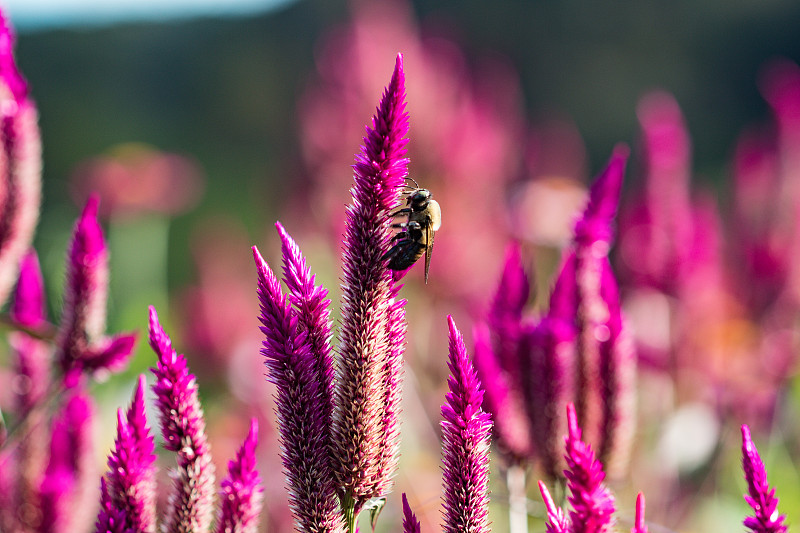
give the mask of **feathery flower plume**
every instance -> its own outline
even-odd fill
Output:
[[[35,407],[43,402],[50,382],[50,348],[48,344],[23,332],[10,332],[9,339],[13,356],[12,360],[15,384],[15,411],[19,420],[24,420],[31,414]],[[38,330],[45,321],[45,309],[43,281],[36,253],[31,250],[24,257],[20,266],[19,277],[10,308],[10,318],[15,324],[34,331]],[[27,437],[18,442],[16,457],[17,462],[18,484],[17,488],[19,505],[28,500],[28,495],[32,494],[34,479],[40,474],[39,470],[45,458],[44,441],[45,424],[32,424]]]
[[[589,201],[580,220],[576,223],[574,246],[565,259],[552,292],[548,318],[570,322],[576,330],[575,353],[576,366],[574,388],[575,405],[580,424],[586,433],[586,441],[594,443],[602,459],[615,467],[614,472],[621,469],[626,465],[633,419],[631,394],[633,386],[635,358],[632,344],[629,339],[621,312],[618,289],[608,258],[608,253],[613,237],[613,224],[619,200],[625,166],[629,151],[624,145],[616,147],[606,168],[592,185]]]
[[[645,520],[645,499],[643,493],[638,493],[636,501],[636,505],[634,527],[631,529],[631,533],[648,533],[648,529]]]
[[[158,357],[157,367],[150,369],[156,379],[152,387],[160,415],[161,429],[166,449],[177,453],[177,469],[174,474],[175,481],[163,530],[168,533],[191,533],[207,531],[213,519],[213,508],[215,493],[215,483],[214,468],[205,432],[205,421],[198,397],[198,389],[194,375],[190,373],[184,356],[176,353],[169,338],[160,324],[155,309],[151,306],[149,310],[150,325],[149,337],[150,345]]]
[[[51,431],[50,458],[40,485],[41,522],[38,530],[44,533],[82,530],[90,523],[95,509],[88,504],[89,487],[95,488],[95,478],[91,468],[94,461],[92,446],[91,427],[93,416],[93,406],[91,398],[86,392],[80,389],[73,389],[63,406],[53,419]]]
[[[220,502],[220,513],[216,528],[217,533],[255,533],[258,526],[258,520],[262,505],[262,496],[263,490],[261,478],[257,467],[255,451],[258,440],[258,425],[256,419],[252,419],[250,429],[247,437],[233,460],[229,461],[227,477],[221,482]]]
[[[545,316],[538,324],[526,326],[522,334],[521,347],[521,368],[529,369],[522,376],[524,403],[528,416],[530,430],[542,468],[551,480],[560,477],[564,467],[563,452],[563,436],[568,428],[564,409],[572,396],[574,386],[572,370],[574,368],[577,331],[573,323],[556,316]]]
[[[121,334],[111,337],[104,337],[107,292],[108,288],[108,253],[101,228],[97,220],[98,196],[91,196],[76,224],[68,253],[67,280],[64,291],[64,300],[59,334],[57,339],[58,359],[68,385],[76,382],[82,371],[119,370],[126,364],[135,344],[135,334]]]
[[[127,411],[118,410],[117,435],[114,447],[108,459],[109,472],[104,476],[104,488],[109,499],[108,504],[118,510],[123,511],[129,527],[136,532],[145,533],[154,533],[156,529],[156,516],[155,499],[156,493],[154,440],[147,423],[144,400],[145,376],[140,375],[131,405]],[[108,512],[107,505],[102,505],[101,514]],[[98,524],[102,517],[98,516]]]
[[[530,295],[530,284],[522,263],[520,244],[514,243],[507,248],[504,267],[487,316],[488,328],[480,325],[474,329],[474,363],[485,392],[484,401],[486,410],[493,414],[493,431],[498,447],[511,463],[520,464],[530,459],[534,450],[529,424],[525,416],[521,369],[526,368],[522,365],[520,347],[522,329],[522,313]]]
[[[13,284],[20,260],[30,245],[38,218],[41,190],[41,151],[40,136],[37,124],[37,109],[29,97],[27,83],[16,67],[13,52],[15,38],[5,16],[0,11],[0,143],[2,150],[0,154],[0,302],[4,302]]]
[[[421,525],[415,514],[412,512],[405,493],[402,494],[403,512],[403,529],[404,533],[421,533]]]
[[[785,533],[788,529],[783,523],[785,516],[780,514],[777,509],[778,499],[775,495],[775,489],[769,487],[766,470],[758,452],[751,438],[750,431],[748,425],[742,425],[741,429],[742,435],[742,461],[743,469],[748,488],[748,493],[744,495],[744,499],[754,510],[753,515],[746,518],[743,523],[747,528],[755,533]]]
[[[405,332],[403,304],[397,300],[393,275],[382,258],[389,246],[392,234],[390,213],[397,205],[407,171],[406,149],[408,125],[402,56],[398,55],[394,73],[363,140],[364,144],[354,166],[354,185],[351,190],[352,202],[348,208],[343,250],[343,289],[338,349],[340,362],[334,422],[334,451],[337,483],[342,491],[345,508],[353,508],[356,514],[368,500],[385,495],[390,488],[396,462],[399,405],[400,359]]]
[[[257,269],[261,328],[265,336],[262,349],[268,371],[268,379],[277,386],[276,404],[284,470],[287,477],[291,506],[299,531],[343,532],[345,527],[337,496],[328,453],[327,431],[323,426],[320,388],[315,358],[311,352],[306,332],[302,331],[288,301],[281,290],[279,281],[254,246],[253,253]]]
[[[101,478],[101,492],[100,509],[97,520],[95,524],[95,533],[137,533],[128,526],[127,516],[125,511],[116,507],[112,501],[109,493],[105,478]]]
[[[279,222],[275,224],[281,238],[282,248],[284,280],[288,290],[288,297],[295,309],[299,328],[305,331],[316,371],[321,399],[319,403],[321,427],[326,433],[325,441],[331,443],[330,435],[333,409],[334,381],[334,366],[331,348],[332,326],[329,307],[330,301],[327,297],[328,291],[320,285],[314,285],[315,277],[311,273],[299,248]]]
[[[595,458],[595,454],[589,445],[581,440],[581,431],[578,425],[574,406],[570,404],[567,408],[568,432],[566,439],[566,454],[567,469],[565,473],[570,494],[569,501],[571,505],[570,518],[572,530],[584,533],[603,533],[611,530],[613,523],[613,515],[615,510],[614,497],[604,483],[605,475],[601,463]]]
[[[511,463],[523,463],[531,456],[531,430],[519,397],[518,388],[514,388],[513,376],[502,369],[491,347],[489,330],[485,324],[477,324],[473,329],[474,350],[473,359],[478,378],[484,387],[483,403],[486,411],[493,415],[493,436],[501,453],[508,457]]]
[[[448,381],[450,391],[446,396],[446,401],[441,408],[442,415],[443,479],[444,488],[443,505],[444,531],[448,533],[489,533],[488,514],[488,484],[490,437],[492,423],[490,414],[481,409],[483,393],[474,369],[467,355],[462,336],[452,318],[448,315],[449,339],[449,359],[448,364],[451,374]]]
[[[519,371],[518,347],[521,325],[522,314],[530,295],[530,283],[522,262],[521,246],[515,242],[508,246],[505,258],[504,267],[488,313],[487,320],[492,336],[491,341],[497,358],[503,370],[514,375]]]
[[[543,481],[539,481],[538,484],[547,512],[547,533],[569,533],[570,529],[568,519],[562,509],[556,506],[547,488]]]

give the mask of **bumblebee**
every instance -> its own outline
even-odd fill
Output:
[[[391,225],[401,230],[392,238],[393,246],[383,256],[383,260],[389,260],[388,268],[397,271],[405,270],[413,265],[424,252],[425,256],[425,280],[427,284],[435,232],[441,227],[441,209],[438,203],[433,199],[430,191],[421,187],[412,179],[408,178],[416,187],[407,194],[406,207],[402,208],[391,214],[392,217],[407,216],[407,221]]]

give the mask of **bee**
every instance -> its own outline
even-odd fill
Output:
[[[425,256],[425,281],[427,285],[432,250],[434,241],[434,235],[441,225],[441,209],[438,203],[433,199],[430,191],[421,187],[411,178],[406,178],[416,186],[407,193],[406,206],[389,215],[393,217],[406,216],[407,220],[401,223],[393,224],[392,227],[401,229],[392,239],[393,245],[389,251],[384,254],[383,259],[389,260],[388,268],[397,271],[405,270],[413,265],[424,252]]]

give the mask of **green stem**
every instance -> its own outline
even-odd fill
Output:
[[[349,494],[342,499],[342,506],[346,524],[348,533],[356,533],[357,514],[355,510],[355,502]]]

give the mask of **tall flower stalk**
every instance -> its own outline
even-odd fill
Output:
[[[220,495],[220,510],[216,528],[217,533],[255,533],[258,526],[258,520],[262,505],[262,493],[261,478],[256,463],[256,457],[255,453],[258,439],[258,422],[253,418],[247,437],[237,453],[235,459],[229,461],[228,474],[221,484],[222,488]]]
[[[156,397],[165,449],[177,453],[177,468],[174,473],[174,485],[170,497],[163,531],[170,533],[198,533],[207,531],[213,519],[213,507],[215,496],[215,481],[214,468],[205,432],[205,423],[202,409],[199,402],[197,384],[194,376],[189,372],[185,358],[173,349],[171,341],[159,323],[156,311],[150,307],[150,344],[158,359],[156,367],[151,369],[156,379],[152,388]]]
[[[275,396],[284,470],[289,488],[290,503],[299,531],[342,532],[345,526],[340,509],[330,463],[328,430],[323,423],[324,409],[321,404],[322,400],[318,375],[307,332],[300,329],[298,319],[292,311],[290,303],[282,292],[279,281],[255,247],[252,248],[257,268],[261,329],[265,336],[262,351],[268,371],[268,378],[279,390]]]
[[[488,484],[491,416],[482,410],[483,390],[467,354],[463,339],[452,318],[448,316],[449,338],[449,357],[448,364],[451,374],[448,381],[450,391],[446,396],[446,402],[442,405],[443,477],[444,492],[443,501],[443,530],[448,533],[489,533],[488,508]]]
[[[402,56],[398,56],[393,76],[383,95],[354,166],[354,184],[351,190],[352,202],[348,207],[343,252],[342,300],[338,350],[339,356],[338,381],[334,422],[334,468],[347,514],[356,515],[370,499],[384,497],[391,487],[391,478],[396,467],[398,431],[400,364],[405,331],[403,304],[396,300],[397,288],[383,256],[388,249],[392,234],[390,213],[397,205],[407,171],[406,151],[408,124]]]
[[[744,525],[754,533],[785,533],[788,527],[783,523],[785,516],[780,514],[777,509],[778,499],[775,495],[775,489],[769,487],[766,470],[764,465],[750,435],[750,428],[746,425],[742,425],[741,429],[742,437],[742,463],[745,479],[747,483],[748,491],[744,496],[745,501],[752,507],[754,513],[743,521]]]
[[[30,246],[38,218],[41,190],[41,148],[36,107],[29,94],[28,84],[17,68],[13,55],[14,35],[4,15],[0,12],[0,301],[4,303],[15,280],[21,258]]]
[[[145,380],[143,374],[139,379],[131,405],[127,411],[119,410],[117,418],[117,435],[114,448],[109,456],[108,463],[109,471],[104,478],[101,510],[96,524],[106,524],[118,515],[111,512],[112,509],[124,514],[126,527],[141,533],[154,533],[156,529],[156,507],[155,464],[154,441],[147,423],[144,400]],[[103,518],[104,512],[107,516]]]

